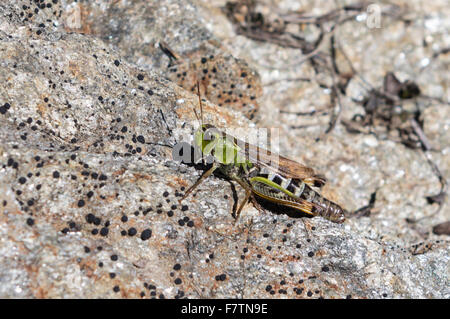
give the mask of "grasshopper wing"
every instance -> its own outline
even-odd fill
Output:
[[[299,179],[312,186],[321,187],[327,182],[323,175],[316,174],[313,169],[297,162],[254,145],[247,143],[232,137],[239,150],[238,152],[251,162],[267,168],[288,178]]]

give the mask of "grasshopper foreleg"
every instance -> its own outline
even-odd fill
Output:
[[[197,182],[190,187],[185,193],[184,196],[178,201],[180,202],[186,198],[195,188],[199,185],[208,177],[217,169],[217,164],[215,163],[213,163],[212,167],[205,172],[197,181]]]

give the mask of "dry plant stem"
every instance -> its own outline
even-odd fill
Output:
[[[294,82],[298,81],[305,82],[311,82],[311,78],[301,77],[296,77],[294,78],[288,78],[271,81],[264,84],[262,85],[265,86],[269,86],[277,84],[277,83],[286,81],[287,82]]]
[[[427,151],[432,150],[432,147],[429,141],[425,135],[419,124],[415,119],[411,119],[410,122],[413,129],[417,136],[419,137],[420,141],[425,149]]]
[[[331,98],[332,104],[334,105],[328,128],[317,139],[317,141],[322,140],[335,128],[340,119],[342,111],[342,105],[340,97],[340,92],[337,87],[336,78],[338,75],[337,73],[338,69],[334,59],[335,55],[332,53],[330,57],[331,63],[330,71],[332,76],[331,78],[333,83],[332,87]],[[335,50],[334,43],[335,45],[334,36],[330,37],[330,42],[331,48],[329,49],[333,52]]]

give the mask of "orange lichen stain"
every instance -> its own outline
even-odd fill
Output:
[[[34,296],[38,299],[48,299],[48,291],[50,290],[43,287],[36,287],[38,288],[34,289]]]
[[[308,231],[312,231],[312,227],[314,226],[310,226],[312,225],[306,220],[304,220],[303,223],[305,227],[307,230]]]
[[[145,174],[133,173],[133,177],[135,177],[130,181],[134,182],[138,180],[142,179],[150,181],[152,181],[152,176],[150,175]]]
[[[25,264],[24,268],[27,272],[30,278],[30,283],[29,288],[34,296],[35,297],[39,299],[47,299],[48,295],[49,287],[44,287],[44,285],[39,281],[37,279],[39,273],[39,269],[37,265],[32,265],[34,264],[29,265]]]
[[[79,264],[80,270],[89,278],[93,278],[94,280],[98,280],[99,278],[100,277],[94,274],[94,273],[97,268],[97,262],[89,258],[90,259],[83,259]]]
[[[127,288],[125,289],[121,289],[121,294],[123,298],[136,298],[139,296],[140,298],[140,293],[142,290],[137,289],[139,288]],[[120,285],[119,286],[120,288]]]
[[[336,291],[339,291],[341,287],[338,286],[338,285],[330,283],[331,282],[325,281],[324,280],[324,284],[329,288]]]
[[[325,250],[320,249],[316,251],[315,252],[315,256],[322,257],[327,255],[325,251]]]
[[[177,176],[175,176],[171,178],[176,181],[178,185],[186,187],[190,184],[183,179]],[[168,182],[168,185],[173,188],[177,188],[177,186],[171,182]]]
[[[112,173],[112,176],[116,177],[117,176],[123,175],[124,174],[126,170],[123,168],[118,170],[117,170]]]
[[[210,54],[211,50],[205,47],[200,48],[182,57],[168,48],[165,48],[172,53],[172,64],[167,71],[166,76],[180,86],[187,90],[197,94],[197,83],[200,83],[200,95],[220,107],[225,106],[229,107],[244,113],[247,117],[251,119],[258,108],[257,98],[262,95],[262,87],[260,81],[259,76],[247,66],[245,62],[235,58],[228,54]]]
[[[87,21],[90,14],[90,11],[83,5],[77,2],[74,6],[68,7],[68,10],[63,12],[62,17],[62,21],[64,21],[64,27],[65,31],[70,32],[74,32],[82,34],[92,34],[91,23]]]
[[[194,223],[194,227],[202,227],[203,225],[203,219],[199,218],[194,218],[192,219]]]
[[[84,81],[85,79],[85,78],[79,67],[79,64],[76,63],[72,61],[70,61],[69,64],[69,69],[70,71],[74,76],[75,77],[81,81]]]
[[[46,112],[47,108],[46,104],[40,103],[37,106],[37,110],[39,114],[43,117],[44,117]]]

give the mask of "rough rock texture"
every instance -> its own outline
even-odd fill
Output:
[[[433,226],[450,220],[448,197],[437,214],[437,204],[430,205],[425,197],[439,192],[439,182],[422,153],[398,143],[369,135],[348,133],[340,123],[326,138],[316,141],[325,128],[329,116],[301,117],[281,111],[306,112],[327,107],[329,91],[322,89],[319,81],[291,81],[297,77],[315,76],[310,63],[295,64],[300,52],[237,35],[220,9],[226,2],[146,1],[40,1],[1,1],[0,6],[0,294],[1,298],[142,298],[232,298],[449,298],[449,248],[446,235],[432,234]],[[179,204],[183,191],[197,179],[201,171],[173,160],[171,146],[189,138],[196,123],[193,109],[198,108],[197,97],[168,80],[167,58],[156,45],[162,39],[181,55],[208,47],[216,54],[233,55],[228,61],[230,70],[241,62],[261,76],[263,91],[258,101],[258,126],[280,128],[280,152],[315,168],[329,179],[327,192],[351,212],[368,204],[371,194],[377,190],[375,206],[368,217],[351,218],[339,226],[321,218],[294,218],[277,211],[261,212],[248,204],[236,224],[231,214],[236,205],[236,197],[243,198],[242,189],[219,177],[211,177],[201,185],[198,192]],[[407,11],[411,24],[383,17],[381,29],[365,28],[363,16],[341,26],[336,37],[351,61],[371,84],[379,87],[386,72],[393,71],[403,79],[414,79],[425,94],[447,101],[449,89],[448,54],[432,58],[434,53],[450,45],[448,34],[448,7],[444,1],[397,3]],[[448,103],[423,101],[424,132],[436,150],[430,154],[446,179],[450,176],[450,117]],[[218,107],[212,99],[204,102],[205,121],[221,127],[247,129],[256,126],[237,108]],[[355,78],[350,81],[341,117],[347,120],[362,109],[354,100],[364,95],[364,85]],[[330,8],[314,0],[300,9],[313,14],[326,13]],[[278,1],[279,10],[299,10],[297,1]],[[295,130],[291,126],[320,124]]]

